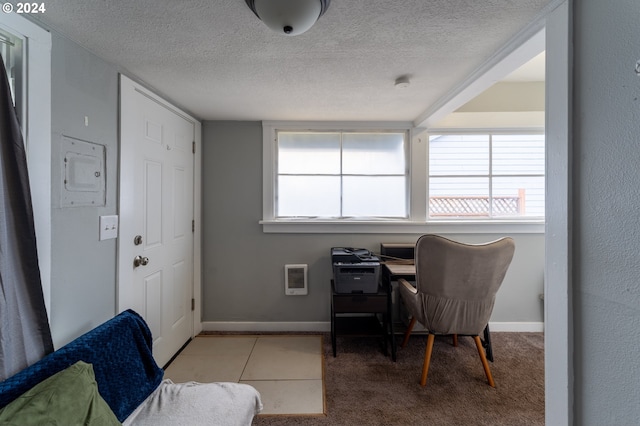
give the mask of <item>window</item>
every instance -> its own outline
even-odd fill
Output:
[[[275,219],[288,218],[359,219],[408,218],[407,190],[408,186],[407,147],[408,131],[276,131],[276,162]]]
[[[9,83],[14,105],[18,114],[21,123],[24,123],[23,98],[23,91],[24,85],[22,71],[22,67],[23,39],[7,31],[0,28],[0,51],[5,67],[5,72],[8,78]]]
[[[543,134],[450,134],[430,135],[429,140],[429,154],[428,215],[429,219],[465,219],[540,219],[544,218],[545,170],[545,140]]]
[[[544,233],[544,131],[480,131],[472,132],[439,130],[428,135],[424,129],[413,129],[411,122],[307,122],[263,121],[262,125],[263,143],[263,207],[261,223],[264,233],[365,233],[369,234],[480,233]]]

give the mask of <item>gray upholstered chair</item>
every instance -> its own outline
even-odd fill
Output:
[[[515,250],[513,238],[507,237],[484,244],[467,244],[454,241],[440,236],[428,234],[420,237],[417,242],[415,252],[416,274],[416,288],[404,279],[399,279],[399,292],[411,316],[411,321],[406,332],[402,347],[406,345],[413,327],[416,321],[422,324],[428,332],[427,344],[420,384],[425,387],[435,335],[454,335],[454,346],[458,335],[473,336],[489,383],[493,388],[495,386],[479,335],[487,325],[493,309],[496,294],[506,274]]]

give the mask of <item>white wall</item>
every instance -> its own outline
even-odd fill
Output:
[[[499,82],[490,87],[476,97],[445,117],[432,127],[438,129],[495,129],[499,128],[520,129],[543,129],[545,125],[545,82],[518,83],[514,82]]]
[[[545,107],[545,84],[543,80],[542,82],[498,82],[470,101],[456,110],[456,112],[501,112],[544,111]]]

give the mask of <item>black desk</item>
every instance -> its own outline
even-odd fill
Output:
[[[378,288],[378,292],[369,294],[359,293],[337,293],[335,289],[334,280],[331,280],[331,334],[333,355],[336,356],[336,337],[338,333],[345,334],[370,334],[376,331],[380,331],[384,341],[384,349],[387,354],[387,337],[391,339],[392,360],[396,361],[396,348],[393,330],[393,322],[391,306],[391,296],[390,287],[383,285]],[[370,316],[360,317],[350,316],[337,316],[337,314],[364,314],[374,314]],[[376,314],[381,314],[383,319],[381,327]]]
[[[384,286],[391,290],[392,286],[392,281],[396,281],[401,278],[402,278],[408,281],[415,281],[416,270],[415,269],[415,264],[386,262],[382,267],[382,282]],[[487,324],[484,330],[484,340],[482,340],[482,344],[485,349],[487,359],[492,362],[494,361],[490,335],[489,325]],[[392,343],[395,339],[392,333]],[[390,329],[393,333],[393,324]],[[394,361],[395,359],[395,352],[394,354]]]

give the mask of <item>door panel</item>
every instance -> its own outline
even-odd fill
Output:
[[[150,141],[160,144],[162,143],[162,125],[159,124],[152,121],[147,117],[145,119],[146,128],[145,137]]]
[[[185,193],[186,187],[186,174],[184,168],[175,168],[173,172],[173,184],[172,188],[173,192],[174,204],[176,206],[175,213],[173,217],[173,238],[176,239],[184,238],[186,234],[187,230],[186,224],[188,224],[191,218],[187,217],[189,213],[185,205],[186,199],[187,198]]]
[[[191,224],[193,218],[194,158],[191,148],[194,137],[194,122],[187,119],[162,101],[124,77],[121,80],[121,154],[119,268],[119,310],[132,308],[144,317],[152,331],[154,357],[159,365],[165,365],[192,335],[193,318],[192,313],[194,251]],[[133,242],[138,234],[142,237],[142,243],[137,245]],[[133,261],[137,255],[141,261],[136,266]]]
[[[145,300],[145,307],[144,312],[146,320],[154,338],[154,340],[162,336],[161,317],[162,317],[160,307],[162,303],[162,272],[156,272],[144,278]]]
[[[143,206],[144,212],[143,214],[146,239],[146,246],[147,250],[162,243],[162,166],[159,162],[146,160],[145,163],[145,169],[143,185],[143,192],[147,195]]]
[[[175,302],[170,313],[171,313],[172,327],[176,327],[177,324],[184,320],[187,309],[184,303],[184,299],[181,295],[182,290],[180,286],[174,284],[172,287],[173,293],[172,298]],[[186,270],[186,265],[184,261],[179,261],[173,265],[173,283],[179,283],[184,281],[187,277]]]

